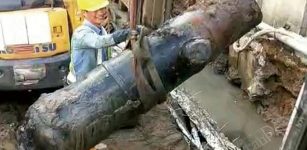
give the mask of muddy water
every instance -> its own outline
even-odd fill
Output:
[[[244,150],[278,150],[281,143],[282,137],[275,137],[274,132],[273,127],[262,120],[261,116],[257,114],[256,107],[248,101],[242,98],[242,91],[238,88],[233,86],[227,81],[223,75],[215,75],[211,67],[209,66],[202,71],[185,82],[180,86],[191,92],[194,97],[211,115],[213,119],[217,121],[219,127],[236,145],[240,146]]]

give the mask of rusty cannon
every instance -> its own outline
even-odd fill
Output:
[[[149,110],[157,104],[163,102],[166,94],[188,78],[202,70],[204,67],[226,48],[236,40],[256,26],[262,19],[262,15],[257,3],[253,0],[217,0],[192,9],[179,16],[164,23],[159,29],[140,39],[136,48],[142,50],[127,51],[115,58],[105,62],[87,75],[87,77],[81,82],[76,83],[49,94],[42,95],[33,105],[29,107],[24,124],[19,128],[18,133],[19,148],[29,150],[36,149],[55,150],[64,150],[69,149],[82,150],[90,148],[119,128],[131,125],[136,121],[139,114],[144,113]]]

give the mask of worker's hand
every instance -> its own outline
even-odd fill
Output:
[[[121,30],[115,31],[112,35],[113,39],[116,44],[120,43],[128,39],[129,35],[131,35],[131,30],[129,29],[123,29]],[[147,35],[149,33],[151,32],[149,31],[152,31],[147,28],[143,26],[138,25],[137,27],[137,31],[139,35],[142,32],[143,35]]]
[[[120,43],[126,40],[130,34],[131,33],[130,29],[124,29],[116,31],[112,34],[113,39],[116,44]]]

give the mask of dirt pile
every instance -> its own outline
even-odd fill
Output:
[[[15,133],[16,127],[16,126],[18,123],[16,116],[17,116],[16,111],[11,109],[9,105],[1,105],[0,108],[0,145],[0,149],[9,150],[15,149],[16,141]]]
[[[196,0],[174,0],[173,3],[172,16],[174,16],[172,17],[177,16],[186,10],[187,10],[187,8],[195,4],[196,2]]]
[[[1,103],[0,106],[0,149],[3,150],[12,150],[16,149],[16,144],[17,144],[15,132],[16,131],[20,121],[21,121],[22,116],[25,112],[26,106],[24,105],[20,105],[15,103],[9,104],[11,103]]]
[[[196,7],[200,5],[208,5],[210,4],[212,0],[174,0],[173,2],[172,17],[177,16],[183,12],[187,10],[192,9],[194,7]]]
[[[42,92],[46,92],[50,91],[48,88],[47,90],[37,91],[27,92],[29,91],[25,91],[3,92],[5,91],[0,92],[1,101],[0,102],[0,150],[15,150],[17,142],[16,135],[15,133],[18,127],[21,123],[24,118],[25,113],[27,109],[37,98]]]
[[[266,39],[261,39],[251,43],[247,49],[238,53],[231,49],[230,48],[229,65],[229,69],[227,75],[229,80],[233,81],[237,84],[241,84],[241,88],[245,91],[247,99],[256,104],[258,113],[263,116],[264,120],[272,124],[275,130],[275,135],[283,135],[285,131],[291,114],[301,87],[305,73],[307,72],[307,68],[293,52],[293,50],[273,39],[265,38]]]
[[[172,120],[171,116],[165,104],[163,104],[154,108],[146,114],[140,116],[138,125],[134,128],[120,130],[111,135],[108,139],[102,141],[103,145],[106,145],[106,150],[135,150],[139,149],[146,150],[185,150],[189,149],[188,145],[183,138],[182,134],[177,129],[177,127]],[[94,147],[92,150],[96,150]]]

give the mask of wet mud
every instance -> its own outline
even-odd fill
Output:
[[[212,65],[205,68],[205,69],[182,84],[180,87],[185,89],[190,92],[194,99],[211,115],[212,119],[216,121],[218,125],[218,130],[223,132],[233,143],[244,150],[273,150],[278,149],[281,143],[282,137],[280,136],[276,136],[273,126],[269,123],[264,121],[262,116],[257,113],[257,107],[245,98],[243,91],[239,87],[235,86],[228,81],[227,80],[224,75],[219,75],[215,74]]]

